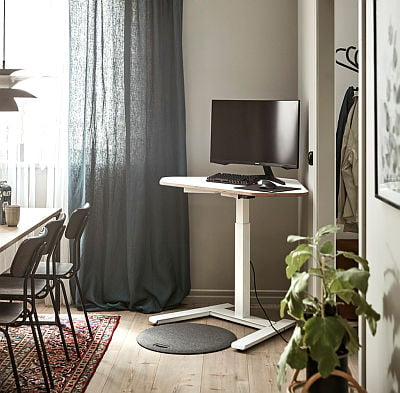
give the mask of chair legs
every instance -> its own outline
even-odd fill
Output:
[[[18,375],[17,368],[13,351],[12,346],[11,340],[8,331],[7,327],[6,329],[1,329],[6,339],[7,343],[8,350],[11,363],[14,377],[16,386],[17,392],[21,392],[21,388]],[[43,371],[45,369],[42,369],[42,373]]]
[[[60,336],[64,350],[67,362],[68,361],[70,360],[69,354],[64,335],[63,330],[59,316],[59,304],[56,300],[52,291],[50,291],[50,295],[54,311],[55,317],[55,322],[59,330]]]
[[[41,323],[38,316],[34,303],[30,303],[31,309],[26,315],[29,319],[29,324],[31,328],[36,350],[45,385],[46,391],[49,392],[54,388],[54,381],[42,333],[40,327]],[[81,355],[70,308],[64,283],[60,280],[56,280],[56,285],[57,289],[62,291],[65,300],[66,308],[77,355],[80,359]],[[2,331],[6,339],[11,364],[15,381],[16,391],[21,392],[21,387],[19,379],[17,367],[10,337],[8,331],[8,327],[2,328],[0,326],[0,331]],[[59,315],[59,299],[55,298],[54,293],[50,291],[51,300],[53,305],[55,316],[55,323],[58,327],[62,343],[67,360],[70,360],[66,343]],[[86,321],[90,335],[93,337],[89,320],[86,310],[84,310]],[[79,281],[77,281],[78,290],[82,300],[82,293]]]
[[[29,316],[31,329],[35,344],[36,350],[38,357],[44,381],[46,387],[46,391],[50,392],[50,388],[48,379],[50,377],[52,389],[54,386],[54,384],[51,372],[50,370],[50,374],[46,375],[45,364],[45,363],[42,357],[42,351],[44,355],[45,353],[47,359],[47,353],[45,348],[43,344],[42,349],[41,351],[38,336],[35,329],[35,324],[31,315]],[[39,326],[37,326],[38,332],[41,332]],[[46,371],[49,372],[49,366]]]
[[[17,367],[11,341],[8,330],[8,328],[1,328],[1,332],[2,331],[6,339],[10,360],[12,367],[16,388],[16,392],[22,392],[18,374]],[[30,324],[37,354],[41,369],[46,389],[47,392],[50,392],[50,388],[47,374],[45,368],[39,343],[34,324],[34,323],[30,314]]]
[[[59,285],[60,285],[62,290],[68,317],[73,337],[77,355],[79,358],[81,357],[79,347],[75,330],[71,313],[68,299],[64,284],[62,280],[58,280]]]
[[[47,374],[49,378],[51,388],[54,388],[54,382],[46,350],[44,341],[40,326],[40,322],[35,308],[32,305],[32,313],[34,317],[33,319],[31,315],[29,316],[32,326],[37,326],[37,334],[39,339],[40,345],[42,349],[43,357],[47,371]],[[35,335],[33,331],[34,337]]]
[[[74,342],[76,353],[79,358],[81,357],[79,346],[71,312],[68,298],[64,283],[63,283],[62,279],[54,279],[54,287],[50,292],[51,299],[54,311],[55,317],[55,324],[58,326],[62,343],[67,360],[69,361],[70,359],[60,319],[59,320],[60,294],[60,288],[64,299],[69,322]],[[82,292],[79,280],[75,275],[75,277],[79,295],[81,300],[85,318],[89,333],[92,339],[93,335],[88,315],[86,310],[83,304],[82,298]],[[54,296],[53,290],[54,290],[55,294]]]
[[[83,311],[85,316],[86,322],[90,336],[93,338],[93,334],[91,328],[87,312],[85,307],[84,304],[83,298],[82,291],[79,279],[77,275],[74,275],[79,294]]]

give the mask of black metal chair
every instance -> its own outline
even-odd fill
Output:
[[[62,212],[57,219],[49,221],[44,227],[47,230],[46,241],[43,249],[42,256],[47,256],[45,263],[40,261],[35,273],[35,278],[43,280],[46,280],[46,284],[41,292],[36,294],[36,299],[42,299],[49,295],[51,299],[55,316],[55,321],[40,321],[40,325],[49,325],[56,324],[59,330],[61,340],[67,360],[69,361],[70,359],[61,322],[59,316],[59,297],[56,290],[57,286],[56,281],[53,273],[55,270],[53,266],[54,262],[51,259],[52,255],[64,232],[65,228],[64,223],[67,216]],[[2,276],[10,276],[10,269],[2,273]],[[76,339],[73,324],[72,326],[73,336],[76,341]]]
[[[54,283],[54,288],[56,293],[55,300],[55,308],[59,307],[60,302],[59,289],[62,291],[74,341],[77,354],[80,358],[80,353],[77,338],[69,305],[69,301],[63,280],[66,279],[70,280],[74,278],[77,287],[90,336],[93,337],[93,335],[86,309],[84,304],[81,286],[79,281],[78,272],[80,268],[80,244],[82,235],[87,223],[89,215],[90,206],[87,202],[83,207],[77,209],[72,212],[65,230],[65,237],[72,242],[71,251],[70,262],[61,262],[57,250],[58,245],[64,232],[64,226],[58,233],[58,237],[52,246],[46,250],[47,256],[46,261],[41,261],[35,274],[37,278],[51,279]],[[50,256],[52,259],[52,263],[50,263]]]
[[[9,327],[18,327],[22,325],[30,325],[32,332],[46,390],[50,393],[50,387],[53,388],[54,384],[40,327],[35,305],[35,300],[36,294],[43,290],[46,284],[46,280],[35,280],[34,276],[34,272],[40,260],[45,244],[47,233],[46,229],[38,236],[29,238],[24,240],[18,248],[12,262],[9,275],[0,277],[0,311],[0,329],[4,334],[6,339],[17,390],[21,393],[21,388],[20,384],[10,336],[8,331]]]
[[[39,263],[35,273],[35,278],[46,280],[46,286],[41,293],[36,296],[39,298],[45,298],[48,294],[51,300],[55,316],[55,321],[52,321],[59,329],[61,340],[67,360],[70,360],[62,325],[60,320],[59,313],[60,306],[59,293],[57,282],[55,263],[56,263],[52,258],[54,252],[64,232],[65,228],[64,224],[66,217],[65,213],[61,213],[57,219],[49,221],[45,226],[47,233],[46,243],[42,255],[46,256],[46,260]],[[72,333],[75,341],[75,346],[77,346],[76,335],[74,329],[73,323],[70,321]],[[46,321],[40,321],[41,325],[51,324],[52,322]]]

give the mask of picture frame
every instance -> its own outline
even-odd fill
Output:
[[[375,197],[391,205],[396,208],[400,209],[400,17],[400,2],[396,0],[374,0],[374,47],[375,109]]]

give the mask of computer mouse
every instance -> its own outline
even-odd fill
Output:
[[[277,185],[271,181],[264,179],[263,179],[259,181],[258,184],[260,188],[270,189],[274,189],[277,188]]]

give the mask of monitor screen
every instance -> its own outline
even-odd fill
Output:
[[[212,100],[211,129],[211,144],[210,161],[214,163],[227,164],[252,164],[288,168],[298,168],[299,144],[299,110],[300,103],[297,99],[292,101],[276,100]]]

